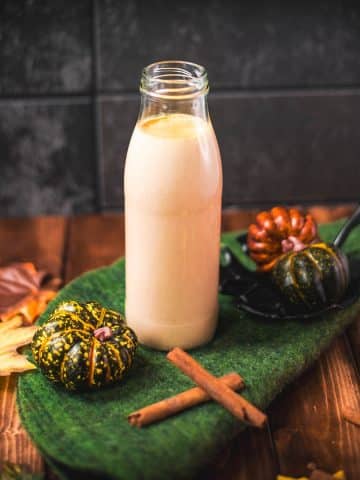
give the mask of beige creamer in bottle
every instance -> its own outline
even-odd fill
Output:
[[[141,343],[157,349],[167,350],[173,347],[192,348],[206,343],[213,337],[217,324],[222,178],[221,158],[215,134],[209,117],[206,98],[208,90],[207,76],[204,68],[191,62],[167,61],[150,65],[144,69],[141,82],[142,100],[140,114],[129,145],[125,166],[124,186],[125,194],[126,270],[126,316],[129,326],[135,330]]]

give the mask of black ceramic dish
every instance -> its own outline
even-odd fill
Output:
[[[232,295],[238,308],[267,319],[280,320],[284,318],[306,320],[314,318],[331,311],[342,309],[352,304],[360,296],[360,264],[359,259],[348,258],[350,267],[351,281],[342,301],[338,304],[334,304],[318,310],[310,310],[306,307],[293,304],[284,297],[273,284],[268,275],[251,271],[242,265],[228,247],[224,246],[221,252],[220,283],[220,292],[225,294]],[[360,224],[360,205],[337,235],[333,243],[337,248],[341,248],[353,228]],[[243,250],[247,255],[247,234],[242,234],[237,239]]]

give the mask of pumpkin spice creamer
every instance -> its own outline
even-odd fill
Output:
[[[204,344],[213,337],[217,323],[220,227],[221,215],[222,173],[221,160],[216,137],[209,118],[206,99],[208,88],[206,70],[201,66],[185,62],[170,61],[156,63],[145,68],[141,82],[142,101],[139,118],[134,130],[128,150],[125,167],[126,269],[126,315],[128,324],[135,330],[141,343],[157,349],[166,350],[176,346],[191,348]]]

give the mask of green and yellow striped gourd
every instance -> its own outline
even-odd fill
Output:
[[[62,383],[68,390],[81,390],[101,387],[121,380],[126,371],[131,367],[137,344],[137,338],[135,334],[125,323],[124,317],[118,312],[104,308],[96,302],[91,302],[83,304],[75,301],[68,301],[59,305],[51,315],[46,323],[39,327],[33,338],[32,351],[34,359],[48,379],[57,383]]]
[[[281,291],[292,303],[299,304],[304,304],[310,308],[323,306],[337,303],[341,300],[346,290],[349,283],[349,270],[347,258],[340,250],[333,246],[322,242],[312,244],[300,251],[287,253],[280,257],[273,269],[272,274],[272,278]]]

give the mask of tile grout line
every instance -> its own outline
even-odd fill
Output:
[[[61,104],[65,105],[84,104],[88,104],[93,100],[91,99],[95,96],[92,92],[88,92],[84,94],[56,95],[46,95],[48,94],[40,95],[16,96],[4,97],[0,97],[0,105],[14,104],[19,103],[19,104],[52,105],[57,105]]]
[[[98,27],[99,23],[98,20],[99,16],[98,1],[96,0],[92,0],[92,48],[94,60],[93,61],[93,69],[94,89],[94,93],[96,97],[100,90],[101,80],[101,59],[100,36],[100,32]]]
[[[300,86],[288,87],[284,86],[274,87],[248,87],[244,88],[240,86],[222,87],[214,87],[210,88],[210,96],[228,98],[226,97],[247,98],[270,97],[270,98],[285,97],[311,97],[313,96],[360,95],[360,85],[340,85],[338,86],[322,86],[318,87],[314,86],[308,87]],[[130,97],[138,95],[138,90],[134,88],[124,88],[120,89],[98,89],[97,95],[104,98]]]
[[[330,200],[326,201],[322,200],[316,200],[316,199],[305,201],[300,199],[295,201],[275,201],[271,200],[264,202],[258,202],[254,201],[238,203],[239,204],[231,203],[222,205],[222,211],[228,211],[242,209],[266,209],[280,203],[285,205],[292,206],[312,207],[316,206],[323,207],[348,207],[357,205],[358,202],[357,199],[349,200]],[[124,207],[120,205],[110,204],[103,204],[103,210],[109,212],[117,212],[121,213]]]
[[[45,102],[50,101],[66,101],[70,102],[77,101],[86,101],[92,98],[115,99],[121,97],[130,98],[139,96],[136,88],[114,89],[107,90],[99,88],[100,82],[100,72],[101,54],[99,44],[99,35],[96,17],[93,20],[93,65],[92,72],[94,86],[90,91],[76,92],[66,92],[38,93],[14,95],[0,95],[0,103],[41,101]],[[281,97],[293,97],[332,96],[341,95],[345,96],[356,95],[360,95],[360,85],[356,85],[340,86],[307,87],[283,87],[269,88],[265,87],[257,88],[243,88],[239,86],[211,88],[211,95],[214,97],[225,98],[229,97],[246,98],[268,97],[272,98]],[[96,0],[93,0],[93,16],[97,16]]]
[[[91,6],[92,12],[92,54],[93,62],[92,67],[93,89],[92,101],[93,111],[93,120],[95,151],[95,167],[96,177],[95,181],[96,197],[96,208],[97,212],[101,212],[105,201],[105,175],[103,159],[102,133],[102,114],[100,102],[100,99],[97,93],[99,89],[100,81],[101,58],[100,57],[100,35],[98,27],[98,7],[97,0],[92,0]]]

